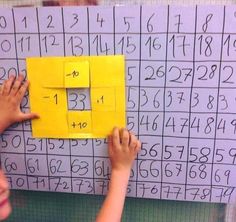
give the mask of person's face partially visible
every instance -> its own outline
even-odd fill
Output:
[[[11,211],[11,206],[8,198],[9,198],[10,191],[9,190],[8,183],[4,174],[2,170],[0,168],[0,221],[4,220],[5,219],[10,215]]]
[[[97,5],[97,0],[52,0],[48,1],[50,0],[47,0],[43,1],[43,6],[72,6],[81,5],[79,6],[84,5]]]
[[[69,6],[78,5],[96,5],[97,3],[97,1],[95,0],[69,0],[71,1],[65,0],[58,0],[59,4],[62,6],[67,6],[71,5]]]

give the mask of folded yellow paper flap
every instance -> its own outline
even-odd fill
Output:
[[[67,114],[67,122],[70,134],[71,133],[90,133],[92,130],[92,122],[91,111],[68,111]]]
[[[40,88],[37,88],[33,89],[32,87],[30,96],[32,99],[30,100],[31,106],[32,111],[36,112],[40,114],[40,112],[44,112],[45,110],[53,112],[57,112],[58,110],[64,112],[68,111],[67,110],[67,100],[66,91],[63,89]]]
[[[95,111],[115,111],[116,109],[116,103],[115,88],[113,87],[98,87],[94,88],[91,88],[90,95],[91,93],[91,102],[92,110]]]
[[[69,62],[65,62],[64,65],[64,87],[67,88],[88,88],[90,84],[90,78],[89,63],[86,59],[85,61]]]

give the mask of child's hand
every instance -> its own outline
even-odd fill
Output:
[[[129,131],[125,129],[118,130],[120,129],[114,127],[112,135],[111,134],[108,138],[108,150],[111,163],[112,167],[112,170],[123,171],[130,171],[132,167],[133,162],[136,157],[138,152],[139,152],[141,145],[140,141],[136,138],[136,136],[131,133],[127,132]]]
[[[20,74],[19,77],[15,79],[15,78],[16,77],[12,76],[7,80],[6,80],[0,88],[0,133],[2,132],[8,127],[12,124],[16,122],[20,122],[31,119],[38,118],[38,115],[34,113],[23,113],[20,108],[20,105],[29,84],[27,80],[24,84],[23,81],[24,77]]]
[[[131,133],[130,133],[125,129],[118,130],[120,129],[114,127],[112,135],[108,136],[108,150],[111,163],[112,167],[111,179],[110,180],[108,193],[106,198],[97,216],[96,221],[99,222],[108,222],[112,221],[115,222],[121,221],[121,219],[124,203],[126,193],[132,165],[135,158],[136,158],[137,154],[140,149],[141,145],[140,141]]]

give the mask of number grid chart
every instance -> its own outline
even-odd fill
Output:
[[[88,7],[4,8],[0,8],[0,79],[1,83],[11,75],[22,73],[27,77],[25,57],[106,55],[123,54],[126,58],[126,100],[127,128],[135,133],[142,142],[142,148],[133,166],[127,192],[128,196],[145,198],[234,203],[236,199],[236,61],[236,6],[142,6],[106,6]],[[32,138],[30,121],[13,125],[2,134],[0,139],[1,165],[7,176],[11,188],[16,189],[95,194],[106,194],[108,188],[111,169],[107,152],[107,139],[68,139],[40,139]],[[88,91],[81,89],[67,90],[67,101],[69,110],[90,110],[90,96]],[[24,111],[29,111],[28,95],[24,96],[21,106]]]

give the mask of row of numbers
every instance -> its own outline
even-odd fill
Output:
[[[183,113],[179,112],[177,116],[172,113],[165,113],[165,118],[163,121],[163,113],[155,112],[141,112],[138,119],[137,113],[129,112],[127,115],[127,125],[128,129],[137,132],[137,129],[139,129],[139,135],[160,135],[178,137],[188,137],[188,136],[196,138],[215,138],[215,129],[216,131],[216,138],[227,139],[231,139],[235,138],[236,130],[236,122],[235,115],[225,114],[218,114],[217,119],[215,114],[198,114],[192,113],[189,120],[189,113]]]
[[[136,186],[136,182],[129,182],[127,189],[127,196],[133,196],[137,194],[137,197],[170,199],[181,200],[186,199],[196,201],[205,201],[228,202],[235,198],[235,187],[213,186],[201,186],[187,185],[185,189],[184,185],[164,183],[160,184],[161,183],[147,182],[138,182]],[[11,188],[16,189],[29,189],[45,191],[70,192],[82,193],[91,194],[106,194],[108,190],[109,186],[109,180],[100,180],[96,179],[93,181],[92,179],[78,178],[54,177],[27,176],[29,177],[27,178],[24,176],[17,176],[13,177],[10,175],[6,175]]]
[[[206,10],[204,7],[199,6],[186,8],[173,6],[169,7],[159,6],[133,6],[131,10],[130,7],[109,7],[97,8],[93,7],[69,8],[53,8],[47,9],[41,8],[33,9],[23,9],[17,8],[13,10],[8,9],[1,12],[0,23],[0,32],[11,32],[12,30],[13,23],[17,24],[15,29],[19,32],[26,32],[33,29],[35,32],[38,21],[40,31],[45,32],[55,31],[60,32],[64,26],[65,31],[71,32],[75,31],[84,32],[89,28],[101,33],[113,32],[115,26],[117,32],[128,33],[139,32],[141,28],[137,24],[141,22],[142,26],[142,32],[147,33],[164,32],[167,28],[167,20],[169,20],[168,31],[178,33],[184,32],[187,33],[194,33],[196,24],[196,32],[204,33],[221,32],[224,18],[225,16],[225,31],[228,32],[232,29],[236,19],[234,7],[226,6],[224,11],[224,6],[216,6]],[[112,23],[111,18],[116,18]],[[194,21],[197,16],[198,20]],[[140,16],[143,19],[140,21]]]
[[[218,113],[235,113],[236,97],[236,89],[220,89],[218,96],[218,89],[196,88],[191,89],[185,88],[186,89],[172,88],[159,88],[141,87],[138,89],[135,87],[127,87],[127,110],[130,111],[136,110],[145,111],[169,111],[176,112],[180,111],[185,112],[190,112],[188,111],[199,113],[209,112],[214,113],[218,110]],[[165,101],[163,102],[164,94],[165,96]],[[140,97],[140,100],[137,98]]]
[[[9,58],[14,57],[16,49],[19,58],[24,58],[30,56],[38,56],[40,52],[43,55],[58,55],[59,52],[63,56],[64,44],[66,47],[66,55],[70,56],[75,56],[88,55],[88,43],[89,39],[91,44],[90,49],[90,54],[100,55],[125,54],[128,58],[137,59],[139,58],[140,50],[142,51],[142,55],[141,59],[146,59],[165,60],[166,53],[165,44],[166,35],[161,35],[157,37],[149,36],[142,36],[142,43],[141,41],[142,48],[139,50],[139,35],[127,35],[115,34],[115,41],[111,38],[110,34],[90,34],[89,38],[87,34],[53,34],[16,34],[16,43],[14,35],[2,35],[0,38],[0,50],[2,57]],[[186,37],[191,38],[191,42],[185,43],[186,36],[178,36],[173,35],[169,41],[167,51],[169,60],[184,60],[191,61],[194,53],[197,60],[206,59],[219,60],[220,56],[217,45],[221,40],[221,35],[217,37],[207,36],[200,35],[196,44],[195,52],[193,53],[193,37],[189,36]],[[234,60],[235,56],[235,49],[229,50],[232,48],[229,42],[224,48],[223,44],[223,55],[222,60],[227,59]],[[229,35],[226,39],[231,39]],[[54,54],[56,50],[58,54]],[[36,41],[38,44],[34,45]]]
[[[182,184],[203,184],[207,185],[211,183],[213,185],[236,186],[234,179],[235,175],[235,166],[228,166],[216,165],[212,167],[212,164],[200,163],[191,163],[171,162],[163,162],[156,160],[150,160],[147,159],[143,160],[138,160],[136,164],[138,173],[136,179],[136,168],[132,170],[130,179],[133,180],[143,181],[156,182],[166,182],[172,183],[173,181],[177,181]],[[110,179],[111,170],[108,159],[99,159],[95,158],[94,163],[88,158],[65,157],[36,156],[27,156],[25,161],[26,165],[25,170],[22,164],[22,159],[23,155],[19,155],[17,160],[13,154],[7,156],[3,155],[2,160],[2,167],[7,174],[25,174],[35,176],[55,176],[97,178]]]
[[[215,149],[213,141],[204,140],[200,141],[197,139],[191,139],[189,146],[187,145],[188,140],[180,138],[168,138],[168,140],[164,140],[164,144],[162,145],[161,137],[145,136],[141,136],[142,143],[142,147],[139,155],[139,159],[152,159],[168,161],[186,161],[200,163],[213,163],[236,164],[236,148],[233,140],[231,141],[216,140]],[[8,153],[24,153],[24,151],[28,154],[43,154],[47,152],[49,154],[72,155],[90,157],[94,145],[94,154],[97,156],[106,156],[104,152],[106,150],[107,142],[106,140],[96,139],[92,141],[87,139],[85,140],[70,140],[70,141],[59,139],[37,139],[30,137],[26,137],[26,144],[25,144],[21,134],[6,134],[1,135],[0,145],[1,143],[1,152]],[[188,157],[186,156],[188,151]]]
[[[164,62],[152,61],[142,61],[140,71],[138,68],[138,63],[128,61],[126,71],[127,69],[127,86],[138,86],[137,80],[135,80],[137,73],[139,70],[142,74],[140,77],[140,86],[165,87],[163,86],[169,87],[218,87],[218,84],[221,87],[229,87],[227,88],[235,87],[236,81],[235,68],[236,70],[235,62],[222,62],[221,65],[217,62],[195,62],[195,69],[193,69],[193,65],[185,62],[168,62],[167,67]]]

